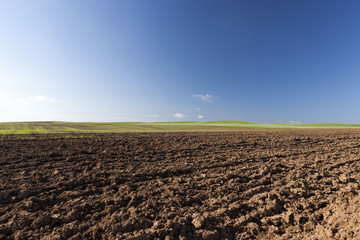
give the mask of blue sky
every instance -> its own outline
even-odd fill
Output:
[[[286,122],[297,121],[306,123],[329,122],[360,123],[359,103],[360,75],[360,1],[304,0],[300,1],[278,0],[244,0],[240,1],[182,0],[146,0],[92,1],[86,0],[38,1],[1,0],[0,5],[0,121],[39,121],[50,120],[73,121],[112,121],[239,120],[261,122]]]

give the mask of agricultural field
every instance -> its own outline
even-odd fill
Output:
[[[211,121],[207,122],[193,121],[178,122],[104,122],[100,123],[92,122],[18,122],[0,123],[0,134],[33,134],[56,133],[112,133],[135,132],[192,132],[215,131],[237,131],[245,128],[258,129],[292,129],[315,128],[360,128],[360,124],[302,124],[280,123],[261,123],[238,121]]]
[[[0,239],[173,239],[360,239],[359,215],[360,209],[360,129],[255,129],[230,127],[221,132],[214,126],[209,126],[211,130],[194,132],[91,133],[88,128],[75,133],[36,134],[36,130],[46,132],[50,129],[41,124],[31,129],[33,134],[0,134]],[[49,123],[55,132],[66,127],[80,129],[83,125],[76,126],[64,124],[57,130],[53,123]],[[175,126],[159,124],[159,129],[164,130]],[[18,126],[13,126],[9,131],[17,132]],[[138,131],[140,127],[135,124],[134,128]]]

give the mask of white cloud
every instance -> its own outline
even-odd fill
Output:
[[[58,101],[54,98],[51,98],[46,96],[40,95],[37,96],[29,98],[29,100],[33,100],[37,102],[49,102],[54,103]]]
[[[11,105],[11,102],[7,95],[4,93],[0,92],[0,106],[4,106]]]
[[[209,94],[204,94],[206,95],[200,94],[192,94],[192,97],[196,98],[200,98],[202,101],[211,102],[212,102],[212,101],[214,98],[215,97]]]
[[[302,122],[300,121],[296,121],[293,120],[289,121],[289,123],[294,124],[302,124]]]
[[[173,115],[175,118],[179,118],[179,119],[187,117],[183,114],[181,113],[176,113]]]
[[[203,119],[205,117],[202,115],[198,115],[197,118],[199,119]]]
[[[199,108],[195,108],[196,111],[199,111],[201,109]]]
[[[11,97],[5,93],[1,92],[0,93],[0,106],[13,106],[11,107],[27,104],[23,102],[19,99],[17,99],[17,100]]]
[[[43,102],[58,103],[59,101],[54,98],[47,97],[42,95],[40,95],[33,97],[29,97],[24,99],[11,97],[5,93],[1,92],[0,93],[0,106],[24,106],[33,102]]]

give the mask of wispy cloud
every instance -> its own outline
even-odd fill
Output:
[[[296,121],[293,120],[289,121],[289,123],[294,124],[302,124],[302,122],[300,121]]]
[[[21,98],[17,98],[13,96],[11,96],[3,92],[0,92],[0,106],[25,106],[29,104],[36,103],[42,103],[46,102],[53,103],[57,103],[61,102],[56,99],[42,95],[40,95],[33,97]]]
[[[215,97],[209,94],[203,94],[205,95],[201,94],[192,94],[192,97],[201,99],[203,101],[208,102],[212,102],[214,98]]]
[[[4,106],[12,104],[11,103],[11,102],[8,97],[7,94],[6,94],[2,92],[0,92],[0,106]]]
[[[49,97],[42,95],[37,95],[39,96],[31,97],[28,99],[31,100],[38,102],[46,102],[55,103],[58,101],[54,98]]]
[[[14,107],[15,106],[19,106],[27,104],[27,102],[21,99],[15,99],[14,97],[10,96],[7,94],[3,92],[0,92],[0,106],[10,106]]]
[[[187,117],[182,113],[175,113],[173,116],[176,118],[181,119]]]
[[[197,118],[199,119],[203,119],[205,117],[202,115],[198,115]]]

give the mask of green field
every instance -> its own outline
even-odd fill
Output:
[[[105,123],[83,122],[18,122],[0,123],[0,134],[21,134],[44,133],[106,133],[129,132],[157,132],[202,131],[234,131],[246,128],[263,129],[295,129],[318,128],[360,128],[360,124],[301,124],[279,123],[260,123],[237,121],[212,121],[206,122],[194,121],[188,122],[109,122]]]

